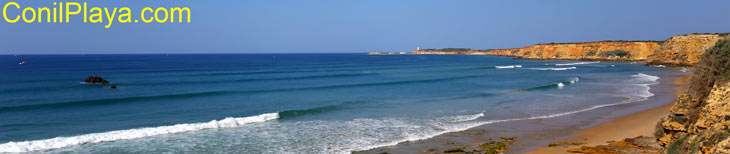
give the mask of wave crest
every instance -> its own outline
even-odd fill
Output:
[[[279,117],[278,113],[267,113],[259,115],[246,117],[230,117],[219,120],[213,120],[208,122],[179,124],[167,126],[152,127],[131,129],[88,134],[68,137],[58,137],[49,139],[18,142],[11,142],[0,144],[0,152],[26,152],[60,148],[77,145],[104,142],[122,140],[141,138],[146,137],[160,135],[177,133],[210,129],[236,127],[245,125],[251,123],[255,123],[278,119]]]
[[[521,65],[510,65],[506,66],[495,66],[495,68],[499,69],[514,68],[519,68],[523,66]]]
[[[578,62],[570,63],[554,64],[557,66],[561,66],[574,65],[578,65],[589,64],[600,63],[600,61],[594,61],[592,62]]]
[[[530,68],[528,69],[537,70],[553,71],[561,71],[565,70],[578,69],[575,67],[564,67],[562,68]]]

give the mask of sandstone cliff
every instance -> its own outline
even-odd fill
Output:
[[[568,43],[538,44],[521,48],[499,49],[492,50],[486,53],[490,55],[510,56],[531,59],[552,59],[575,60],[579,59],[602,60],[645,60],[652,65],[678,65],[689,66],[693,65],[699,61],[702,54],[719,40],[728,38],[728,33],[717,33],[713,34],[691,34],[675,36],[663,42],[653,41],[605,41],[581,43]]]
[[[719,41],[712,47],[703,53],[701,57],[697,57],[700,61],[696,62],[695,69],[689,88],[684,94],[678,96],[676,100],[669,116],[657,124],[657,132],[658,142],[666,147],[664,153],[696,153],[700,154],[709,153],[730,153],[730,115],[730,39],[725,39]]]
[[[606,41],[575,43],[560,43],[538,44],[521,48],[496,49],[486,50],[474,50],[467,48],[423,49],[413,50],[411,54],[425,54],[448,55],[457,54],[480,55],[492,55],[507,56],[530,59],[582,60],[637,60],[646,61],[651,65],[675,65],[690,66],[695,64],[699,61],[702,54],[719,40],[728,38],[730,33],[716,33],[714,34],[691,34],[674,36],[665,41]],[[408,54],[404,52],[396,53],[384,53],[374,52],[370,55],[387,55]]]
[[[672,37],[664,42],[658,50],[648,57],[648,63],[651,64],[676,65],[682,65],[689,66],[693,65],[699,61],[701,56],[706,50],[715,45],[717,41],[727,37],[729,33],[723,33],[719,34],[695,34],[681,35]]]
[[[660,47],[660,42],[646,41],[601,41],[599,42],[575,43],[545,44],[538,44],[521,48],[503,49],[498,49],[490,51],[489,54],[493,55],[510,56],[532,59],[573,59],[571,60],[579,59],[610,60],[646,60],[648,56]]]

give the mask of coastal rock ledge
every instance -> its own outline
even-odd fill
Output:
[[[98,76],[89,76],[85,79],[85,83],[94,83],[109,84],[110,82]]]

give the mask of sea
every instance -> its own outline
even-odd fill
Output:
[[[313,54],[112,54],[38,55],[0,55],[0,152],[65,153],[347,153],[425,139],[446,133],[466,130],[481,125],[497,125],[501,122],[563,116],[609,106],[639,102],[655,95],[649,89],[673,69],[647,66],[633,62],[599,61],[559,61],[527,60],[485,55],[369,55],[362,53]],[[99,76],[111,82],[110,84],[93,84],[83,82],[89,76]]]

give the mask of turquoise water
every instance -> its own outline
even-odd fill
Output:
[[[411,55],[371,56],[363,54],[190,54],[146,55],[0,55],[0,152],[86,153],[345,153],[427,138],[437,135],[502,121],[543,118],[566,115],[606,106],[637,102],[654,95],[648,91],[667,70],[624,62],[515,60],[507,57],[454,55]],[[108,85],[81,83],[88,75],[100,75],[118,87],[113,89]]]

